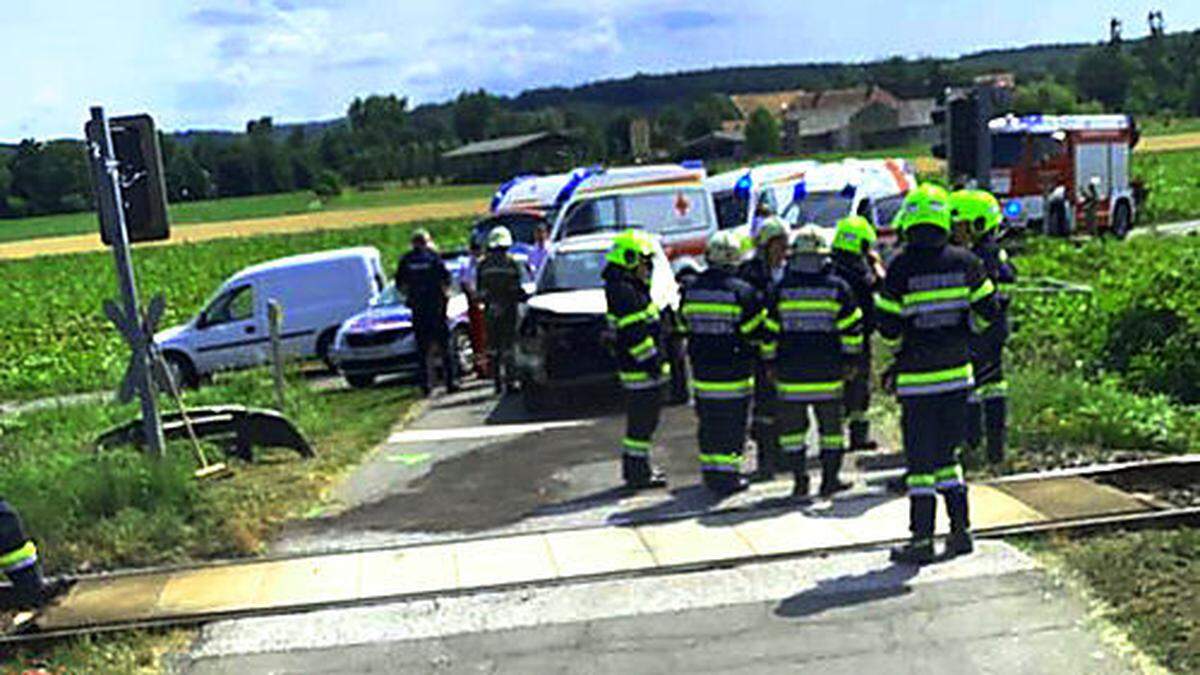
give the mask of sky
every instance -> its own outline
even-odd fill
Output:
[[[541,86],[572,85],[599,79],[729,65],[871,60],[893,56],[949,56],[991,48],[1106,39],[1109,16],[1123,19],[1126,38],[1145,35],[1147,11],[1162,9],[1168,32],[1200,28],[1200,3],[1195,0],[1008,0],[1001,2],[914,0],[733,0],[686,2],[671,0],[498,0],[491,2],[440,0],[2,0],[0,14],[0,142],[79,136],[89,105],[102,104],[112,114],[151,112],[162,129],[243,129],[247,120],[269,114],[279,123],[340,117],[355,96],[393,92],[416,104],[446,100],[464,90],[480,88],[506,95]]]

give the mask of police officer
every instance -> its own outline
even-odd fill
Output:
[[[487,242],[488,253],[478,267],[478,283],[480,294],[485,304],[485,320],[496,392],[501,393],[510,385],[513,368],[512,360],[517,320],[517,306],[527,297],[521,286],[522,271],[521,264],[508,253],[513,241],[511,233],[505,226],[497,226],[490,231]]]
[[[747,488],[747,479],[740,473],[748,412],[753,391],[757,349],[755,345],[766,319],[755,289],[735,273],[742,254],[738,238],[732,231],[719,231],[710,238],[706,251],[707,269],[682,291],[681,310],[688,342],[698,427],[698,441],[703,482],[707,488],[719,494],[730,494]]]
[[[441,352],[443,370],[448,393],[458,390],[455,356],[447,325],[446,307],[451,281],[451,277],[436,249],[430,233],[423,228],[415,231],[411,239],[412,249],[400,259],[395,276],[396,288],[404,294],[412,314],[413,328],[419,355],[418,381],[424,394],[428,396],[432,389],[430,362],[435,352]]]
[[[849,429],[849,447],[850,451],[875,449],[876,443],[870,438],[867,414],[870,405],[871,371],[872,363],[870,337],[875,329],[874,305],[873,298],[880,280],[868,256],[877,237],[874,226],[863,216],[850,216],[837,221],[832,248],[832,257],[835,273],[850,285],[862,314],[862,350],[853,360],[852,373],[846,384],[844,395],[844,403]]]
[[[935,560],[933,541],[937,493],[944,497],[952,532],[945,547],[948,555],[968,554],[974,548],[970,532],[966,482],[956,454],[965,437],[967,397],[973,386],[970,344],[972,322],[994,322],[1000,314],[995,289],[981,261],[969,251],[948,243],[951,226],[950,196],[941,187],[925,184],[906,195],[899,224],[906,243],[904,249],[891,260],[876,306],[880,333],[895,351],[894,379],[884,384],[900,398],[903,443],[906,451],[911,541],[892,550],[891,558],[897,562],[921,564]]]
[[[1003,349],[1009,334],[1007,311],[1010,300],[1005,290],[1016,281],[1016,271],[999,242],[999,226],[1003,219],[999,202],[991,193],[981,190],[965,190],[951,193],[952,215],[956,232],[962,232],[969,242],[972,252],[982,260],[989,278],[996,287],[1000,311],[999,318],[972,337],[971,350],[975,387],[968,399],[966,438],[968,447],[978,447],[986,433],[986,454],[989,462],[998,463],[1004,460],[1007,410],[1007,385],[1003,369]]]
[[[664,486],[666,482],[662,474],[651,467],[649,459],[653,436],[658,424],[662,398],[662,387],[669,379],[669,365],[665,357],[662,327],[658,309],[651,298],[649,285],[653,266],[654,244],[646,232],[630,229],[617,234],[606,257],[607,264],[602,273],[608,309],[608,318],[615,332],[615,347],[620,380],[626,392],[627,423],[625,436],[622,441],[622,475],[627,486],[634,489]]]
[[[776,334],[775,367],[781,449],[785,462],[794,474],[794,498],[805,499],[810,494],[806,457],[809,407],[815,412],[819,435],[822,478],[819,493],[826,498],[850,486],[838,477],[844,452],[843,413],[844,377],[853,360],[862,351],[862,312],[849,285],[833,272],[830,243],[826,229],[810,224],[799,229],[794,237],[785,275],[770,295],[767,329]]]
[[[43,577],[36,546],[26,533],[19,515],[6,501],[0,499],[0,567],[12,584],[12,591],[6,598],[6,609],[43,606],[56,596],[68,589],[70,582],[61,578],[47,579]]]
[[[774,386],[767,374],[768,354],[763,350],[769,350],[773,343],[756,340],[754,346],[759,352],[755,370],[755,384],[751,430],[751,434],[756,446],[757,468],[753,479],[759,481],[773,479],[779,463],[779,432],[776,419]],[[777,217],[768,217],[762,222],[756,235],[754,256],[740,265],[738,276],[754,287],[758,302],[765,312],[767,299],[772,287],[782,279],[787,260],[788,228],[785,222]]]

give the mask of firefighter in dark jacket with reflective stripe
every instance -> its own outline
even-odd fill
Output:
[[[683,290],[681,312],[687,335],[698,427],[699,456],[704,485],[718,494],[730,494],[745,488],[748,480],[740,473],[748,412],[754,389],[756,346],[766,318],[754,288],[735,273],[743,252],[737,237],[732,231],[719,231],[709,240],[706,252],[708,268]]]
[[[793,240],[786,273],[771,295],[767,329],[776,335],[775,372],[782,454],[795,479],[793,497],[804,500],[810,492],[806,461],[809,406],[817,418],[822,476],[819,493],[826,498],[850,486],[839,479],[845,440],[843,434],[843,396],[845,374],[863,348],[862,313],[849,285],[833,272],[830,241],[826,230],[816,225],[807,225],[798,230]]]
[[[995,288],[979,258],[962,248],[948,244],[951,227],[950,199],[945,189],[932,185],[922,185],[907,195],[898,220],[906,246],[890,263],[876,305],[880,334],[893,347],[895,362],[886,386],[898,394],[902,413],[901,424],[907,464],[911,541],[892,550],[893,561],[921,564],[935,560],[933,541],[937,494],[944,496],[952,531],[945,548],[948,555],[968,554],[973,548],[969,522],[967,490],[957,452],[965,437],[967,397],[973,386],[970,346],[972,327],[981,328],[1000,318]]]
[[[0,567],[13,585],[11,590],[5,597],[5,604],[0,609],[14,609],[22,607],[41,607],[70,586],[69,582],[61,578],[47,579],[43,577],[36,546],[26,533],[19,515],[6,501],[0,498]]]
[[[867,414],[870,404],[871,370],[872,363],[870,337],[875,329],[875,322],[873,297],[881,280],[868,256],[877,237],[874,226],[863,216],[849,216],[838,221],[832,246],[832,257],[835,273],[851,286],[863,317],[862,321],[863,349],[853,360],[852,373],[846,384],[844,398],[845,411],[848,421],[850,450],[872,450],[877,446],[870,438]]]
[[[767,374],[767,365],[770,355],[761,353],[764,348],[769,349],[772,343],[755,340],[754,346],[760,353],[755,370],[755,385],[751,426],[751,435],[756,445],[757,465],[754,480],[771,480],[780,462],[779,451],[779,432],[776,419],[774,386]],[[740,265],[738,275],[755,289],[758,301],[765,311],[766,302],[772,287],[782,279],[787,260],[788,226],[782,219],[772,216],[762,221],[755,237],[756,248],[753,257]]]
[[[488,252],[484,260],[479,264],[477,273],[479,293],[485,305],[486,330],[496,392],[501,393],[510,386],[513,370],[513,345],[516,331],[518,305],[527,297],[521,285],[522,273],[522,263],[514,259],[508,252],[513,243],[511,232],[505,226],[497,226],[489,232],[487,243]]]
[[[649,460],[653,437],[659,421],[663,386],[669,379],[669,366],[666,359],[659,311],[651,298],[649,286],[653,264],[654,244],[647,233],[637,230],[626,230],[616,235],[607,256],[607,265],[602,274],[605,286],[609,321],[615,332],[615,348],[620,380],[626,392],[627,419],[626,434],[622,441],[622,474],[627,486],[637,489],[666,485],[664,477],[652,468]]]
[[[998,200],[991,193],[981,190],[962,190],[951,194],[952,215],[956,234],[960,233],[975,255],[982,260],[988,276],[997,288],[997,296],[1001,311],[999,319],[991,323],[985,331],[973,337],[971,346],[975,388],[968,400],[966,443],[971,447],[977,447],[986,437],[986,454],[990,462],[998,463],[1004,460],[1007,410],[1007,385],[1003,369],[1003,350],[1009,334],[1007,311],[1010,300],[1006,290],[1016,281],[1016,270],[998,240],[998,230],[1003,217]]]

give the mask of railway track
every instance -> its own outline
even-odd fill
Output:
[[[10,644],[142,628],[195,625],[222,619],[275,615],[325,608],[355,606],[628,577],[674,574],[888,545],[900,540],[906,500],[870,489],[836,500],[827,512],[809,512],[777,501],[594,526],[455,539],[434,544],[363,549],[318,555],[299,555],[137,570],[81,577],[68,595],[40,613],[21,616],[14,630],[0,637],[0,643]],[[1200,455],[1090,467],[1006,477],[972,487],[973,514],[979,538],[998,538],[1049,532],[1093,532],[1106,529],[1193,526],[1200,524],[1200,506],[1182,506],[1165,497],[1185,486],[1200,487]]]

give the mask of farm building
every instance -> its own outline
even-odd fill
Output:
[[[583,145],[575,135],[568,132],[541,132],[530,134],[504,137],[469,143],[442,154],[449,174],[456,181],[499,181],[518,174],[537,173],[546,174],[559,172],[579,164],[583,154]]]
[[[784,150],[791,153],[836,150],[867,149],[930,142],[937,136],[930,116],[936,104],[934,99],[900,99],[879,86],[865,86],[852,88],[814,92],[799,90],[733,95],[731,99],[744,121],[760,106],[779,119]]]
[[[679,154],[681,159],[703,159],[707,160],[722,159],[729,159],[740,160],[744,158],[746,149],[745,145],[746,141],[744,132],[739,130],[717,130],[686,142],[681,148]]]

